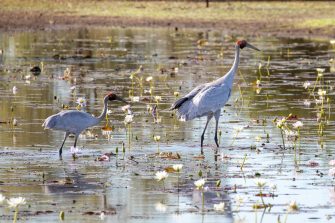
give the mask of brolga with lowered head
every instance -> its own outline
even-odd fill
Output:
[[[173,110],[177,110],[177,117],[182,121],[187,121],[196,118],[200,117],[207,116],[207,121],[205,127],[201,136],[201,153],[203,153],[203,147],[204,135],[209,122],[214,116],[216,123],[214,140],[218,148],[219,147],[217,134],[218,128],[218,124],[220,116],[221,108],[226,104],[229,99],[231,94],[234,77],[238,69],[239,62],[240,50],[246,47],[259,51],[259,49],[255,47],[248,43],[244,40],[240,40],[236,42],[235,49],[235,59],[233,64],[230,70],[222,77],[212,82],[199,85],[187,94],[173,103],[170,109]]]
[[[101,113],[97,118],[88,113],[81,111],[76,110],[72,110],[62,111],[54,115],[48,117],[44,122],[42,126],[46,129],[50,129],[55,130],[64,131],[65,133],[64,139],[59,150],[59,156],[62,157],[62,149],[67,138],[71,134],[75,134],[74,148],[76,148],[77,139],[81,132],[85,130],[86,128],[94,126],[101,122],[106,116],[108,104],[108,101],[120,101],[129,104],[125,100],[113,93],[108,93],[104,98],[104,107]]]

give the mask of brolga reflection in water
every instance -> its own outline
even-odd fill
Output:
[[[64,139],[59,150],[59,156],[62,157],[62,149],[67,138],[71,134],[75,134],[74,148],[76,148],[77,139],[81,132],[85,130],[86,128],[94,126],[101,122],[106,116],[107,110],[108,101],[120,101],[129,104],[125,100],[113,93],[110,93],[104,97],[104,107],[101,113],[97,118],[88,113],[82,111],[74,110],[62,111],[54,115],[48,117],[44,122],[42,126],[46,129],[50,129],[55,130],[64,131],[65,133]]]
[[[235,49],[235,59],[233,64],[230,70],[222,77],[212,82],[199,85],[190,92],[172,104],[170,110],[177,110],[177,117],[182,121],[187,121],[196,118],[200,117],[207,116],[207,121],[205,127],[201,136],[201,152],[203,155],[203,145],[204,135],[209,122],[214,116],[216,123],[214,140],[218,148],[219,147],[217,135],[219,118],[220,116],[221,108],[226,104],[230,97],[234,78],[238,68],[239,63],[240,49],[247,47],[259,51],[259,49],[255,47],[248,43],[244,40],[240,40],[236,42]]]

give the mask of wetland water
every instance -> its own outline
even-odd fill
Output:
[[[214,150],[214,121],[211,122],[205,136],[204,158],[200,156],[200,137],[207,118],[197,119],[186,123],[178,121],[167,109],[176,98],[175,91],[183,95],[199,84],[217,79],[229,70],[234,58],[234,39],[220,32],[192,30],[175,32],[171,29],[114,29],[98,28],[26,33],[0,34],[0,47],[3,51],[0,57],[0,122],[0,192],[7,197],[25,197],[28,203],[20,208],[19,222],[59,222],[59,211],[64,211],[67,222],[277,222],[278,215],[283,223],[287,216],[287,222],[332,222],[334,218],[335,191],[333,178],[328,175],[329,161],[334,159],[334,66],[335,48],[327,41],[262,37],[244,38],[264,51],[259,53],[248,49],[242,50],[239,72],[235,79],[232,97],[222,112],[219,127],[221,133],[219,151]],[[60,111],[64,105],[75,110],[77,97],[85,97],[87,101],[86,111],[98,116],[103,106],[102,99],[110,90],[130,101],[129,95],[140,96],[139,102],[131,102],[135,121],[131,124],[129,145],[129,133],[123,122],[125,115],[119,102],[109,104],[112,113],[109,118],[114,129],[110,137],[102,134],[101,128],[105,125],[105,121],[81,135],[77,145],[83,148],[74,161],[70,152],[74,138],[68,139],[63,150],[63,160],[59,161],[58,150],[64,133],[44,129],[41,125],[46,117]],[[286,148],[283,148],[280,129],[272,122],[276,117],[280,119],[293,113],[287,123],[289,127],[298,120],[304,123],[294,151],[294,136],[284,136]],[[164,183],[154,180],[155,173],[174,164],[184,164],[180,176],[178,193],[178,178],[176,173],[171,173]],[[254,181],[259,174],[267,183],[263,190],[265,203],[273,205],[271,209],[253,209],[253,206],[262,204],[259,194],[259,190]],[[202,212],[201,194],[192,183],[198,179],[200,169],[206,181],[204,212]],[[157,106],[161,122],[156,124],[147,106],[155,103],[154,96],[162,96]],[[12,221],[14,212],[3,203],[0,207],[0,222]],[[130,75],[140,67],[144,68],[136,77],[143,78],[141,89],[135,77],[133,87]],[[96,161],[102,154],[116,152],[118,147],[118,156],[110,156],[110,161]],[[30,66],[43,66],[42,73],[36,77],[29,72]],[[225,212],[213,211],[213,204],[225,201]],[[314,84],[318,74],[316,67],[325,69],[312,94]],[[289,211],[288,204],[294,200],[298,203],[299,211]],[[158,143],[152,139],[160,135],[159,150],[164,153],[157,157]],[[322,101],[319,97],[317,89],[323,89],[327,92]],[[149,92],[150,84],[145,79],[152,75],[152,96]],[[277,190],[270,189],[270,183],[277,184]],[[312,83],[306,90],[303,85],[306,81]],[[125,159],[122,153],[122,142],[125,146]],[[105,212],[105,218],[100,219],[101,210]],[[239,197],[243,197],[243,204],[237,201]],[[17,125],[7,124],[14,119]],[[221,180],[221,185],[216,186],[217,180]],[[69,75],[65,74],[67,69],[71,70]]]

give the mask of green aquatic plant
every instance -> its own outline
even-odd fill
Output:
[[[299,154],[300,152],[301,145],[300,130],[302,126],[303,128],[303,123],[300,121],[298,121],[293,124],[293,128],[297,129],[297,138],[299,146]],[[296,164],[297,164],[296,153],[297,153],[296,148],[296,144],[295,142],[294,149],[295,153],[294,158]]]
[[[157,142],[157,152],[159,155],[160,151],[160,140],[162,138],[158,135],[154,135],[156,136],[153,136],[154,141]]]
[[[284,223],[288,222],[287,221],[288,215],[289,213],[293,213],[299,211],[300,208],[299,207],[296,201],[294,200],[293,200],[288,204],[287,211],[285,216]]]
[[[139,84],[140,88],[141,91],[143,88],[143,82],[142,84],[143,77],[137,77],[137,75],[141,72],[143,68],[142,69],[142,65],[140,65],[138,69],[130,74],[129,78],[131,79],[131,90],[129,92],[129,97],[133,97],[134,96],[134,92],[135,80],[137,80]]]
[[[279,120],[277,118],[274,120],[274,124],[275,122],[278,129],[279,128],[281,133],[282,143],[283,143],[283,147],[285,150],[285,145],[284,134],[285,130],[289,130],[289,128],[287,126],[287,121],[292,115],[293,114],[289,114],[287,117],[283,117],[283,118]]]
[[[247,154],[245,154],[240,166],[241,171],[243,171],[243,168],[245,164],[247,158]]]
[[[206,182],[206,180],[204,179],[200,179],[196,181],[195,180],[194,185],[197,187],[195,188],[201,192],[202,200],[202,211],[204,211],[204,201],[205,203],[204,196],[204,186]]]
[[[77,98],[76,102],[78,105],[76,107],[77,110],[81,110],[85,108],[86,106],[86,98],[84,97],[80,97],[78,98]]]
[[[312,92],[314,92],[318,83],[319,84],[321,85],[323,82],[324,73],[325,69],[321,68],[316,68],[317,74],[316,81],[315,79],[313,90],[312,88]]]
[[[8,206],[9,208],[13,208],[15,210],[14,214],[13,223],[16,223],[19,211],[19,207],[26,204],[26,202],[25,198],[21,197],[17,197],[15,198],[11,198],[7,200]]]
[[[267,207],[267,206],[264,201],[263,196],[264,196],[263,194],[263,190],[266,184],[266,181],[263,179],[256,179],[255,182],[256,185],[259,189],[259,195],[260,197],[264,208]]]
[[[234,127],[235,133],[235,135],[234,135],[232,143],[231,142],[230,146],[234,146],[233,145],[238,135],[243,129],[243,127]]]
[[[133,116],[134,118],[133,112],[131,110],[129,105],[125,105],[127,106],[122,107],[122,110],[126,112],[126,117],[125,115],[124,123],[126,127],[127,131],[126,130],[126,135],[128,139],[128,147],[130,151],[131,148],[131,134],[132,136],[131,129],[131,125],[133,121]]]
[[[179,185],[180,177],[180,173],[183,167],[183,164],[176,164],[172,166],[173,170],[177,173],[177,190],[179,194]]]
[[[156,171],[155,178],[158,182],[162,182],[163,183],[163,187],[165,191],[165,182],[164,184],[165,179],[170,175],[165,171],[158,171],[157,173]]]

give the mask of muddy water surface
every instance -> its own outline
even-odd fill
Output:
[[[204,157],[200,157],[200,138],[206,119],[197,119],[186,123],[180,122],[167,110],[172,102],[178,97],[176,92],[183,95],[199,84],[217,79],[229,70],[234,58],[234,38],[215,31],[192,30],[175,32],[171,29],[105,29],[101,28],[11,34],[1,33],[0,38],[0,84],[1,97],[0,118],[0,192],[7,197],[24,196],[28,203],[20,208],[19,221],[32,222],[59,222],[59,212],[64,211],[66,222],[235,222],[277,222],[278,217],[284,222],[325,222],[333,222],[335,195],[332,177],[328,175],[329,161],[334,159],[334,115],[333,111],[334,91],[334,64],[330,60],[335,57],[333,46],[327,41],[295,39],[247,38],[249,42],[263,50],[261,53],[246,49],[241,52],[240,72],[235,79],[234,91],[228,105],[222,111],[220,121],[220,147],[217,151],[214,146],[214,123],[211,123],[205,137]],[[122,104],[116,102],[109,105],[113,113],[108,117],[114,129],[110,136],[103,135],[101,129],[106,122],[83,133],[78,142],[80,152],[74,160],[69,148],[73,145],[73,138],[68,139],[64,148],[63,160],[59,160],[58,148],[63,138],[63,133],[44,129],[41,125],[46,117],[60,111],[64,106],[75,110],[77,97],[85,97],[87,101],[86,111],[98,116],[103,107],[102,98],[110,90],[130,101],[133,95],[136,101],[131,102],[135,120],[128,129],[124,124],[125,113],[121,109]],[[300,132],[300,143],[284,136],[285,144],[284,150],[280,131],[273,122],[276,117],[280,119],[291,114],[287,126],[294,131],[292,124],[299,120],[305,123]],[[184,165],[178,181],[178,173],[171,173],[164,183],[154,180],[155,172],[179,163]],[[263,201],[273,206],[265,210],[252,208],[263,204],[255,180],[258,175],[266,181]],[[199,171],[206,180],[203,211],[201,194],[192,183],[199,178]],[[0,210],[1,222],[12,222],[14,212],[2,203]],[[154,96],[161,96],[158,106],[159,123],[155,123],[148,106],[156,104]],[[319,88],[326,90],[322,118],[317,120],[322,107],[318,93]],[[316,67],[325,69],[321,82],[316,83],[314,93],[312,93],[317,75]],[[41,75],[35,76],[29,72],[31,66],[42,67]],[[213,205],[225,201],[225,209],[221,212],[213,210]],[[95,161],[104,153],[113,153],[109,161]],[[290,211],[288,204],[295,200],[299,206],[299,211]],[[130,77],[141,65],[143,69],[132,81]],[[305,90],[303,83],[310,80],[311,86]],[[158,134],[161,138],[158,143],[153,138]],[[276,184],[277,188],[273,190],[270,183]],[[324,131],[320,135],[320,122]],[[145,81],[152,75],[152,82]],[[125,155],[121,152],[124,143]],[[240,196],[244,202],[237,202]],[[161,155],[157,155],[158,145]],[[14,118],[18,124],[13,125]]]

